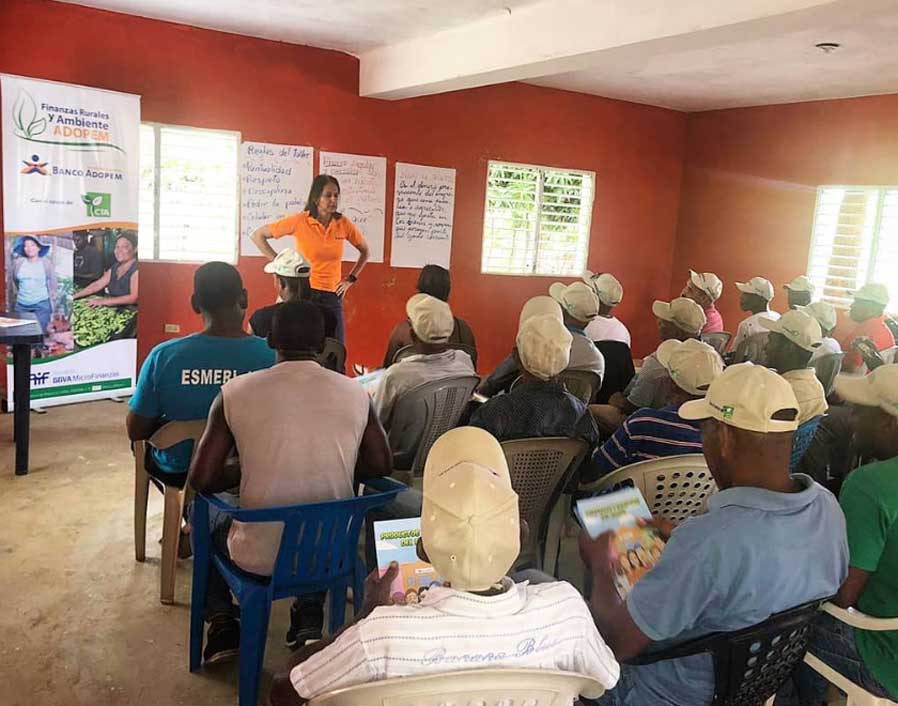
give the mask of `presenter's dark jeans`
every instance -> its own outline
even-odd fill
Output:
[[[345,345],[345,334],[342,299],[333,292],[311,289],[311,300],[331,312],[336,320],[336,337],[341,343]]]

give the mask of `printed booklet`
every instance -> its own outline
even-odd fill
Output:
[[[399,564],[399,574],[394,581],[391,592],[394,604],[417,603],[431,587],[443,585],[443,581],[431,565],[420,560],[417,554],[417,542],[420,535],[420,518],[405,519],[374,522],[374,529],[376,544],[376,554],[379,576],[384,574],[393,560]]]
[[[639,489],[626,488],[603,495],[578,501],[575,510],[582,527],[593,539],[608,531],[615,532],[612,545],[617,557],[615,568],[615,584],[621,599],[625,598],[637,581],[656,564],[663,550],[664,542],[655,528],[638,525],[637,519],[651,520],[651,514]]]

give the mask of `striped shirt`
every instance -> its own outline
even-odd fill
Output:
[[[299,695],[306,699],[337,689],[390,678],[441,673],[480,668],[524,668],[570,671],[594,678],[609,690],[616,684],[619,676],[619,665],[599,634],[586,604],[580,594],[567,582],[555,582],[537,585],[516,584],[506,577],[502,585],[505,590],[497,595],[483,596],[442,587],[430,589],[419,604],[378,607],[367,617],[344,631],[335,642],[297,666],[290,673],[291,682]]]
[[[678,415],[676,406],[671,405],[660,409],[643,408],[634,412],[602,446],[594,453],[593,464],[600,475],[604,475],[621,467],[649,459],[686,454],[702,453],[702,443],[699,423],[685,420]]]

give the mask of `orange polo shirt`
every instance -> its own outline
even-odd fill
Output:
[[[885,323],[885,318],[882,316],[869,319],[861,323],[851,322],[834,335],[840,343],[842,350],[846,352],[842,365],[842,369],[847,372],[853,372],[859,369],[863,364],[863,359],[859,351],[851,347],[852,342],[859,337],[865,337],[870,338],[878,351],[882,351],[895,345],[895,340],[891,332]]]
[[[269,224],[270,231],[276,237],[290,235],[294,236],[297,249],[311,265],[310,285],[312,289],[334,292],[342,277],[342,266],[343,244],[346,239],[355,246],[359,248],[364,241],[362,234],[347,216],[333,218],[326,228],[306,210]]]

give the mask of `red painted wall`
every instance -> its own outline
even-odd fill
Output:
[[[690,115],[677,241],[671,289],[678,292],[686,277],[688,268],[715,271],[726,283],[720,307],[728,330],[734,331],[744,314],[738,310],[738,292],[732,282],[758,275],[769,278],[778,289],[772,307],[782,312],[787,306],[782,285],[806,269],[818,185],[898,184],[898,133],[895,129],[898,95],[882,96],[709,112]]]
[[[627,293],[618,313],[631,327],[637,354],[656,345],[655,323],[646,313],[646,302],[667,292],[674,247],[687,116],[676,112],[515,83],[394,103],[358,98],[358,60],[342,53],[260,40],[42,0],[4,0],[0,5],[0,71],[141,94],[143,120],[240,131],[246,140],[313,145],[317,149],[387,156],[387,256],[388,260],[394,161],[401,161],[457,168],[457,191],[452,254],[453,310],[471,324],[478,338],[481,371],[488,371],[511,347],[521,303],[531,296],[544,293],[553,279],[480,275],[480,261],[486,166],[489,158],[593,170],[598,174],[589,261],[590,268],[618,272]],[[369,265],[347,299],[349,361],[372,365],[380,362],[390,329],[404,314],[404,302],[414,289],[418,271],[383,265]],[[145,263],[141,267],[139,346],[142,356],[165,337],[163,323],[180,323],[183,335],[200,324],[189,308],[193,266]],[[271,302],[273,293],[260,258],[241,258],[239,266],[250,292],[251,308]]]

